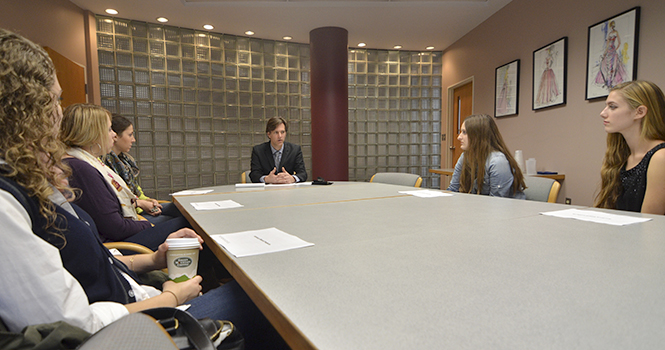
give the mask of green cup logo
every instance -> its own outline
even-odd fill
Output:
[[[180,258],[176,258],[173,263],[175,267],[181,268],[185,268],[190,266],[192,263],[193,262],[191,258],[187,257],[178,257]]]

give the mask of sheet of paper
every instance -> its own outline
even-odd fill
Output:
[[[540,214],[544,215],[564,218],[568,218],[605,224],[620,226],[644,222],[651,220],[650,218],[644,218],[613,214],[598,211],[574,209],[563,210],[548,212],[543,212]]]
[[[273,227],[272,228],[225,234],[213,235],[211,237],[219,244],[235,256],[240,257],[250,256],[276,252],[306,247],[315,245]]]
[[[263,183],[236,183],[235,186],[237,188],[261,188],[265,187],[265,184]]]
[[[205,189],[203,190],[185,190],[170,194],[173,196],[186,195],[195,195],[204,194],[208,193],[213,192],[213,189]]]
[[[440,197],[453,196],[453,194],[439,191],[427,190],[411,190],[407,191],[398,191],[398,193],[406,194],[416,196],[416,197],[427,198]]]
[[[224,200],[222,201],[215,201],[199,202],[195,202],[189,203],[197,210],[210,210],[227,209],[243,207],[244,206],[232,200]]]

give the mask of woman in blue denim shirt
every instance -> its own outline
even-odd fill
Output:
[[[517,163],[511,155],[492,117],[487,115],[473,115],[466,118],[461,127],[461,131],[458,139],[461,143],[461,147],[464,151],[456,164],[450,186],[446,189],[451,191],[520,199],[526,199],[523,191],[526,187],[523,175]]]

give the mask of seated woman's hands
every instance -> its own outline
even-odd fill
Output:
[[[168,245],[166,242],[161,244],[156,252],[152,254],[153,264],[153,269],[162,269],[167,267],[166,257],[166,253],[168,250]],[[175,238],[197,238],[200,244],[198,249],[202,250],[204,248],[202,246],[203,240],[196,232],[188,228],[184,228],[170,234],[166,239]]]
[[[158,201],[154,199],[146,199],[148,200],[141,199],[137,199],[136,204],[139,207],[146,213],[153,216],[157,216],[161,214],[162,212],[162,205],[158,203]]]
[[[175,304],[180,305],[200,295],[202,288],[200,284],[202,281],[202,277],[198,275],[191,279],[181,282],[166,281],[162,286],[163,288],[163,293],[172,293],[177,299]]]

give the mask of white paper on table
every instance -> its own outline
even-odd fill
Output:
[[[210,235],[214,240],[236,257],[243,257],[283,251],[315,245],[299,238],[273,227],[266,229],[246,231],[226,234]]]
[[[257,188],[257,187],[261,188],[265,187],[265,184],[263,183],[236,183],[235,186],[237,188]]]
[[[452,195],[454,194],[437,191],[427,190],[412,190],[408,191],[398,191],[398,193],[406,194],[416,196],[416,197],[427,198],[439,197],[454,196]]]
[[[543,212],[539,214],[550,216],[565,218],[570,218],[585,221],[620,226],[644,222],[652,220],[651,218],[644,218],[622,215],[612,214],[598,211],[574,209],[563,210],[548,212]]]
[[[243,207],[244,206],[232,200],[224,200],[222,201],[195,202],[189,203],[197,210],[210,210],[227,209]]]
[[[213,189],[207,189],[203,190],[185,190],[170,194],[173,196],[184,195],[196,195],[209,193],[213,191]]]

